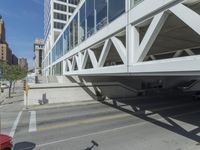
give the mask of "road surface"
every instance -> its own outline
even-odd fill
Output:
[[[32,149],[41,150],[158,150],[195,150],[200,149],[199,143],[200,139],[200,101],[193,101],[191,96],[183,96],[164,96],[136,98],[112,101],[110,100],[100,103],[85,104],[72,106],[64,105],[58,105],[55,107],[37,107],[27,110],[23,108],[22,102],[20,102],[5,105],[1,107],[2,117],[2,131],[13,136],[15,145],[14,150],[34,150]]]

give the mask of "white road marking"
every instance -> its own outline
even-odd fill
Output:
[[[22,115],[22,111],[21,110],[18,114],[18,115],[13,125],[9,135],[12,137],[14,137],[15,132],[21,116]]]
[[[36,111],[30,111],[31,114],[30,115],[29,130],[29,132],[36,132],[37,131],[36,122]]]
[[[43,144],[38,145],[35,147],[39,148],[40,146],[40,148],[46,146],[55,144],[64,142],[68,142],[69,141],[78,139],[91,136],[96,135],[104,134],[115,131],[124,129],[132,127],[141,126],[139,125],[144,125],[148,122],[139,122],[141,123],[133,124],[129,125],[116,128],[112,129],[105,130],[101,131],[88,134],[79,136],[77,136],[65,139],[51,142]]]
[[[119,130],[127,129],[128,128],[135,127],[147,124],[147,123],[151,123],[150,122],[144,121],[145,122],[140,122],[138,123],[125,126],[115,128],[101,131],[98,132],[94,132],[89,134],[77,136],[69,138],[56,141],[46,143],[42,144],[36,145],[36,148],[39,148],[55,144],[64,142],[68,142],[69,141],[78,139],[91,136],[97,135],[104,134],[112,132],[115,132]],[[179,117],[192,114],[200,112],[200,111],[192,111],[194,112],[180,114],[172,116],[175,117]],[[166,119],[164,118],[160,118],[160,119],[155,120],[157,121],[161,121]]]

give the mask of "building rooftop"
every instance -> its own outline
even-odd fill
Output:
[[[36,39],[34,43],[35,44],[44,44],[44,40],[42,39]]]

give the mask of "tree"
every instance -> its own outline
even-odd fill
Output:
[[[11,91],[13,84],[14,83],[18,80],[20,80],[26,77],[27,73],[28,72],[24,69],[16,65],[10,65],[6,64],[6,66],[4,63],[3,72],[3,79],[7,80],[8,82],[9,80],[9,94],[8,96],[10,99],[11,95]]]
[[[1,77],[0,75],[0,80],[4,79],[3,78],[3,71],[7,63],[3,60],[0,60],[0,71],[1,75],[0,73]]]

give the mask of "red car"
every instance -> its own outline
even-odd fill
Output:
[[[12,143],[12,137],[5,135],[0,134],[0,150],[11,150],[13,146]]]

